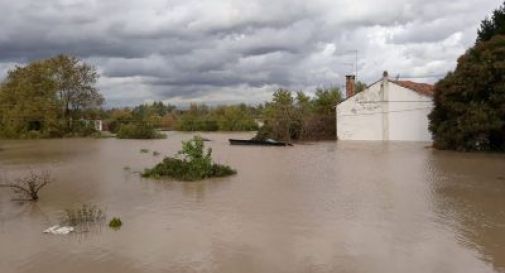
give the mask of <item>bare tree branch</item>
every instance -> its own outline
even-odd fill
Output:
[[[15,182],[0,183],[0,188],[8,188],[12,189],[16,193],[22,193],[26,197],[33,201],[39,200],[38,193],[42,188],[51,183],[52,179],[49,171],[42,171],[38,173],[31,170],[28,175],[18,178],[14,180]],[[8,180],[3,177],[2,181]]]

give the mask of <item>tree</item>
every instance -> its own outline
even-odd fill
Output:
[[[50,131],[57,127],[58,109],[58,102],[55,93],[55,83],[52,81],[51,76],[47,63],[40,61],[32,63],[30,66],[22,67],[18,66],[9,72],[6,78],[2,83],[0,89],[0,135],[7,137],[16,137],[31,130],[43,130]]]
[[[306,130],[305,130],[310,119],[311,114],[313,110],[313,106],[310,97],[306,95],[303,91],[298,91],[296,97],[296,112],[298,116],[297,118],[300,122],[300,128],[299,137],[301,138],[305,136],[306,134]]]
[[[217,116],[218,125],[220,130],[225,131],[247,131],[256,130],[257,126],[255,121],[252,115],[244,105],[235,106],[223,106],[216,109],[215,113]]]
[[[31,171],[28,175],[15,179],[14,182],[7,181],[6,183],[0,183],[0,188],[10,188],[14,193],[19,194],[24,198],[19,200],[36,201],[39,199],[38,193],[41,189],[53,181],[49,172],[50,171],[42,171],[38,173],[33,171]]]
[[[8,137],[20,137],[35,133],[45,136],[62,136],[82,128],[82,124],[76,124],[75,128],[72,128],[72,119],[84,118],[83,110],[89,110],[100,105],[103,101],[103,97],[99,94],[94,85],[98,76],[94,68],[80,61],[75,57],[61,55],[50,59],[36,61],[24,66],[19,66],[9,71],[7,77],[2,83],[0,89],[0,135]]]
[[[301,91],[296,94],[294,99],[290,90],[282,89],[277,90],[273,95],[272,102],[266,103],[264,108],[263,115],[266,124],[258,131],[255,139],[262,140],[269,138],[282,140],[290,142],[291,139],[300,140],[305,140],[310,139],[314,140],[325,139],[335,139],[336,135],[335,107],[337,103],[341,101],[341,91],[337,88],[318,88],[315,93],[315,97],[311,98]]]
[[[487,41],[482,41],[459,58],[456,70],[437,83],[435,87],[435,106],[430,116],[430,130],[433,134],[434,142],[436,148],[469,151],[473,150],[480,151],[505,151],[505,35],[498,35]]]
[[[358,93],[364,91],[366,88],[367,90],[367,85],[364,83],[360,81],[357,81],[356,84],[356,93]]]
[[[269,106],[267,112],[269,117],[268,122],[274,128],[274,132],[276,132],[275,138],[284,140],[289,143],[291,140],[291,130],[294,124],[296,116],[295,115],[294,98],[293,100],[292,94],[289,90],[280,88],[273,94],[273,98],[272,102]]]
[[[334,114],[336,105],[342,100],[341,92],[336,86],[331,88],[325,88],[327,89],[320,88],[316,89],[315,97],[314,102],[315,111],[320,114]]]
[[[100,106],[104,100],[102,96],[94,86],[98,78],[98,75],[94,67],[79,60],[77,57],[65,55],[59,55],[48,60],[47,59],[51,73],[52,78],[55,84],[57,94],[63,109],[63,116],[67,121],[67,125],[70,126],[70,120],[73,114],[81,109],[91,108]]]
[[[479,28],[478,32],[477,42],[483,42],[491,40],[492,37],[496,35],[505,35],[505,1],[502,6],[497,9],[493,11],[491,18],[485,18],[481,23],[480,30]]]

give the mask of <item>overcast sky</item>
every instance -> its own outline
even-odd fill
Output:
[[[161,100],[174,104],[185,104],[192,102],[217,104],[242,102],[255,103],[269,99],[273,91],[279,87],[310,91],[319,86],[343,85],[345,75],[354,71],[355,55],[354,50],[358,49],[358,78],[367,83],[377,80],[384,70],[402,77],[421,77],[417,81],[432,82],[454,68],[458,56],[474,43],[477,29],[482,19],[501,4],[501,0],[308,0],[141,0],[0,0],[0,78],[4,78],[6,71],[16,65],[62,53],[73,54],[96,66],[100,73],[99,87],[106,97],[108,106],[131,105],[153,100]]]

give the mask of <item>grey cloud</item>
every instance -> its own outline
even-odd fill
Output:
[[[7,68],[19,63],[63,53],[74,54],[97,66],[102,75],[99,85],[111,105],[130,105],[151,99],[173,100],[181,103],[201,99],[206,102],[219,102],[243,100],[247,102],[260,101],[269,93],[266,89],[281,86],[296,89],[309,89],[317,86],[342,85],[343,75],[354,71],[354,55],[350,50],[358,50],[360,79],[367,82],[375,80],[385,68],[393,73],[415,75],[442,74],[454,67],[457,56],[473,43],[480,20],[501,2],[494,0],[422,0],[378,0],[354,1],[314,0],[310,1],[268,0],[203,1],[195,0],[136,0],[71,1],[55,0],[45,1],[19,0],[0,3],[0,76],[5,75]]]

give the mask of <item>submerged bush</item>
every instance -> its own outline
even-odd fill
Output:
[[[121,125],[117,133],[117,137],[121,139],[157,139],[164,138],[167,136],[159,132],[155,129],[155,127],[146,123],[141,124],[125,124]]]
[[[113,229],[118,229],[122,226],[122,222],[120,218],[118,218],[114,217],[109,223],[109,227],[111,227]]]
[[[228,166],[213,163],[211,157],[212,151],[209,147],[205,153],[203,139],[199,137],[196,137],[191,140],[186,142],[182,142],[182,150],[177,153],[183,158],[165,157],[162,162],[161,162],[151,169],[146,169],[142,175],[144,177],[152,178],[169,177],[185,181],[193,181],[213,177],[222,177],[236,174],[236,171]]]
[[[82,205],[82,207],[75,209],[66,209],[62,218],[60,222],[63,225],[75,226],[82,225],[86,225],[94,223],[101,222],[105,219],[105,215],[103,211],[95,206]]]

